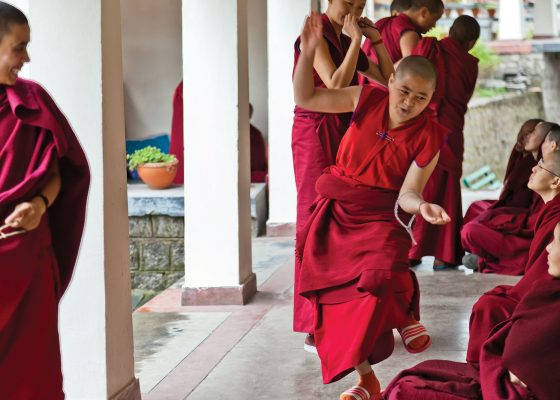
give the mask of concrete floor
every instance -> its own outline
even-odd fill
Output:
[[[293,238],[258,238],[253,241],[253,260],[260,291],[248,306],[180,307],[181,287],[177,285],[162,293],[133,314],[134,323],[136,368],[145,400],[166,399],[170,400],[185,399],[193,400],[258,398],[265,399],[338,399],[338,394],[356,382],[353,375],[331,385],[322,385],[318,358],[302,350],[304,335],[292,333],[293,263]],[[383,387],[401,370],[427,359],[446,359],[463,362],[468,338],[468,321],[472,304],[484,292],[499,284],[516,282],[519,278],[474,273],[463,268],[434,272],[431,267],[432,258],[426,257],[416,269],[422,290],[422,320],[431,332],[433,344],[429,350],[419,355],[411,355],[404,350],[401,342],[397,339],[395,351],[390,358],[374,367]]]

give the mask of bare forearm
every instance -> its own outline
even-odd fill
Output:
[[[43,188],[40,193],[45,196],[47,200],[49,205],[53,204],[56,199],[57,198],[61,188],[61,181],[59,167],[56,159],[51,167],[50,173],[51,177]],[[38,196],[32,199],[33,203],[37,201],[43,202],[43,200]]]
[[[379,69],[383,77],[388,81],[391,75],[395,73],[394,65],[392,61],[388,52],[383,43],[380,43],[374,46],[374,48],[377,56]]]
[[[410,214],[421,214],[421,205],[427,203],[423,199],[419,192],[414,189],[407,188],[402,188],[399,194],[399,198],[398,202],[401,209]]]
[[[330,82],[326,83],[328,88],[341,88],[349,86],[355,73],[360,52],[360,48],[361,42],[358,40],[353,40],[344,59],[342,63],[334,72],[331,78]]]
[[[315,55],[315,51],[310,52],[302,51],[297,63],[293,78],[294,96],[295,103],[299,106],[304,108],[308,101],[313,97],[315,90],[313,79],[313,60]]]

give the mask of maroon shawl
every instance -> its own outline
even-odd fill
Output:
[[[385,46],[393,62],[395,63],[403,57],[400,45],[400,40],[403,34],[408,31],[412,31],[416,32],[420,35],[418,28],[414,24],[412,20],[405,14],[399,14],[401,15],[383,18],[377,21],[376,25],[380,32]],[[366,55],[374,61],[377,62],[377,56],[370,40],[371,39],[366,39],[362,47],[362,48]]]
[[[52,236],[52,243],[59,263],[62,294],[70,280],[80,245],[85,217],[85,208],[89,184],[89,170],[85,156],[77,139],[66,119],[44,89],[34,82],[18,79],[15,85],[6,87],[6,94],[14,115],[21,122],[12,133],[12,137],[6,142],[2,143],[1,151],[4,156],[1,167],[0,184],[0,203],[4,206],[0,211],[2,221],[18,203],[28,200],[37,194],[48,181],[47,170],[54,157],[58,159],[62,184],[61,190],[56,200],[48,210],[49,225]],[[14,238],[15,242],[25,240],[25,235]],[[9,177],[5,171],[10,171]]]
[[[551,278],[535,282],[527,294],[518,305],[510,320],[498,326],[485,344],[481,356],[481,379],[484,398],[493,398],[490,396],[499,396],[504,399],[513,400],[527,398],[527,390],[510,383],[507,371],[514,373],[539,400],[555,400],[560,398],[560,370],[557,363],[560,358],[560,349],[557,342],[557,338],[560,331],[560,280]]]
[[[173,108],[171,132],[170,145],[170,154],[174,154],[179,162],[178,167],[177,174],[174,180],[174,183],[179,184],[184,184],[184,135],[183,131],[184,129],[183,125],[184,121],[183,108],[183,81],[181,81],[176,88],[173,97]]]

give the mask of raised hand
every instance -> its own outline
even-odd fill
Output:
[[[442,207],[436,204],[426,202],[420,205],[420,212],[422,216],[428,223],[436,225],[443,225],[449,223],[451,219]]]
[[[369,18],[365,17],[361,17],[358,21],[359,26],[364,36],[368,38],[373,42],[377,41],[382,38],[381,37],[380,33],[376,26],[375,25]]]
[[[346,33],[353,40],[361,40],[362,36],[362,30],[358,23],[358,19],[355,15],[347,14],[344,19],[343,29]]]
[[[323,27],[321,18],[318,13],[313,12],[309,17],[307,17],[302,31],[300,37],[300,47],[303,52],[314,52],[317,48],[323,39]]]

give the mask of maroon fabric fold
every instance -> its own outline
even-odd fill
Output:
[[[170,154],[175,155],[179,163],[178,164],[177,174],[173,182],[176,184],[184,184],[184,132],[183,97],[183,81],[181,81],[176,88],[173,95],[172,108],[172,119],[170,143]]]
[[[536,222],[534,238],[531,242],[525,274],[515,286],[501,285],[484,294],[473,307],[471,315],[469,331],[470,332],[467,353],[467,361],[477,363],[479,362],[480,352],[482,345],[496,324],[500,323],[509,318],[522,297],[526,295],[536,281],[548,281],[552,279],[548,272],[548,267],[546,247],[552,240],[555,226],[560,222],[560,195],[556,197],[544,205]]]
[[[0,392],[5,399],[42,398],[63,399],[58,338],[58,303],[70,281],[78,253],[83,230],[89,181],[89,170],[85,156],[77,139],[65,118],[45,90],[35,82],[18,79],[15,85],[2,88],[5,93],[0,110],[0,213],[0,225],[15,206],[36,196],[50,179],[49,170],[54,160],[58,160],[62,185],[56,201],[49,207],[38,228],[20,235],[0,240],[0,269],[4,278],[0,284],[0,352],[2,359],[0,363]]]
[[[400,45],[400,40],[403,34],[408,31],[412,31],[417,32],[420,36],[420,32],[411,19],[406,14],[399,14],[401,15],[383,18],[377,21],[375,24],[380,32],[385,46],[393,62],[395,63],[403,57]],[[368,57],[377,63],[377,56],[373,47],[370,39],[366,39],[362,47],[363,50]]]

